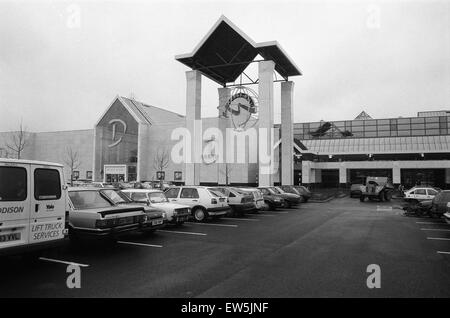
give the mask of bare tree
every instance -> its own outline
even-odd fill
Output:
[[[170,156],[169,152],[166,147],[158,147],[154,159],[153,166],[156,171],[163,171],[168,167],[170,160]],[[160,183],[161,189],[163,184],[163,180],[161,178]]]
[[[218,171],[223,174],[225,177],[225,185],[228,186],[229,184],[230,177],[233,170],[231,166],[227,163],[225,163],[225,168]]]
[[[69,167],[70,171],[70,185],[73,186],[73,182],[74,172],[77,168],[78,169],[81,164],[81,160],[80,160],[78,151],[74,151],[71,147],[67,147],[66,150],[64,161],[65,164]]]
[[[21,120],[20,124],[19,129],[18,131],[12,132],[10,143],[6,144],[6,147],[16,154],[17,159],[21,159],[21,157],[22,153],[26,146],[28,142],[25,130],[25,129]]]

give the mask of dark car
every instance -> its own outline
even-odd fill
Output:
[[[303,196],[301,194],[294,186],[290,185],[283,185],[278,187],[285,192],[297,195],[299,195],[301,199],[301,202],[305,202]]]
[[[264,201],[266,203],[270,210],[274,210],[277,208],[281,208],[285,206],[285,202],[281,195],[278,194],[274,192],[271,188],[272,187],[261,187],[257,189],[259,189],[263,195]]]
[[[281,195],[281,196],[285,201],[285,207],[290,208],[299,205],[302,201],[302,197],[298,194],[289,193],[282,190],[280,187],[276,186],[274,187],[272,187],[274,192],[277,194]]]
[[[305,186],[297,185],[299,186],[294,186],[294,187],[299,193],[303,198],[303,202],[305,202],[305,203],[310,199],[312,195],[310,191]]]
[[[120,206],[139,206],[144,208],[144,211],[147,217],[146,221],[142,224],[141,231],[146,232],[152,232],[156,230],[165,226],[165,214],[162,210],[152,207],[145,203],[133,201],[125,194],[119,190],[115,189],[101,189],[99,192],[115,205]]]
[[[444,190],[440,192],[431,200],[431,212],[434,216],[439,217],[443,216],[447,211],[447,206],[450,201],[450,190]]]
[[[361,184],[352,184],[350,188],[350,196],[351,198],[356,197],[360,197],[362,192],[361,188],[365,185]]]

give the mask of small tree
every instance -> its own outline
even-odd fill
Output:
[[[163,171],[168,167],[170,160],[170,156],[169,152],[166,147],[158,147],[154,159],[153,166],[156,171]],[[161,178],[160,183],[161,189],[163,184],[163,180]]]
[[[19,127],[19,131],[12,132],[10,143],[6,144],[6,147],[16,154],[17,159],[21,159],[21,157],[22,153],[26,146],[28,141],[27,138],[26,133],[21,120]]]
[[[233,170],[232,167],[230,167],[228,163],[225,163],[225,168],[220,170],[220,174],[221,172],[225,177],[225,185],[227,186],[229,185],[229,181],[231,174]]]
[[[81,160],[80,160],[78,152],[73,150],[72,147],[67,147],[66,150],[64,161],[65,164],[69,167],[70,171],[70,185],[73,186],[73,179],[74,171],[79,168],[81,164]]]

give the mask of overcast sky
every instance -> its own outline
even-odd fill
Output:
[[[92,128],[95,123],[117,94],[127,96],[133,93],[137,100],[185,114],[185,72],[189,69],[173,59],[175,55],[190,52],[223,13],[255,42],[277,40],[303,72],[303,76],[295,77],[295,122],[352,119],[363,109],[374,118],[415,116],[418,111],[450,109],[450,1],[217,1],[105,2],[101,1],[55,2],[8,1],[0,0],[0,131],[15,130],[21,118],[30,131],[47,131]],[[202,103],[204,116],[216,116],[218,103],[217,85],[204,77]],[[275,85],[276,113],[279,117],[279,85]]]

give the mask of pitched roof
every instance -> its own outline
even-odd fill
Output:
[[[374,119],[364,111],[363,111],[354,119],[357,120],[365,120]]]
[[[234,82],[239,76],[255,58],[258,54],[266,60],[271,60],[275,62],[275,69],[282,77],[286,78],[290,76],[302,75],[300,70],[277,42],[275,41],[256,43],[229,20],[229,19],[222,15],[191,53],[183,54],[175,56],[176,60],[195,70],[199,70],[205,76],[222,85],[230,82]]]

